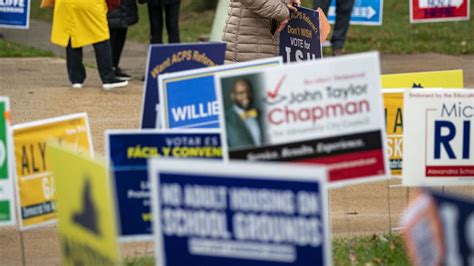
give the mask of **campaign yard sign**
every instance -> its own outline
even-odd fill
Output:
[[[297,62],[322,58],[322,49],[320,37],[320,29],[319,12],[317,11],[301,7],[297,7],[298,11],[290,12],[290,18],[287,24],[280,34],[280,55],[282,56],[285,63],[292,62]]]
[[[159,113],[160,109],[159,102],[160,98],[158,84],[158,76],[161,74],[220,65],[224,64],[224,56],[226,47],[226,43],[197,43],[193,44],[159,44],[150,45],[148,55],[145,79],[144,92],[142,108],[141,128],[160,128],[161,124],[160,120],[161,116]]]
[[[233,75],[220,75],[216,77],[216,88],[223,111],[221,115],[221,124],[225,130],[224,135],[224,155],[226,159],[258,161],[287,161],[310,164],[326,164],[329,169],[329,179],[333,185],[362,182],[369,180],[385,179],[389,171],[385,153],[385,135],[382,98],[380,87],[380,70],[378,52],[361,54],[288,65]]]
[[[93,160],[85,153],[80,155],[74,150],[62,148],[58,146],[47,144],[47,151],[48,155],[47,161],[55,175],[58,207],[58,229],[63,261],[63,265],[119,265],[119,249],[117,239],[117,228],[115,210],[107,170],[103,161]]]
[[[8,28],[29,29],[29,24],[30,4],[31,4],[30,0],[0,0],[0,28]]]
[[[470,0],[410,0],[410,23],[431,22],[460,21],[465,20],[469,20],[470,16]]]
[[[413,265],[472,265],[474,256],[474,200],[462,197],[436,192],[425,191],[420,194],[411,202],[409,207],[402,216],[401,225],[404,227],[403,234],[408,255]]]
[[[10,118],[9,99],[5,97],[0,97],[0,226],[10,226],[15,224],[16,219],[14,209],[13,177],[12,160],[12,138],[10,130]]]
[[[17,201],[18,212],[20,217],[20,230],[24,230],[55,223],[56,219],[56,200],[54,174],[47,163],[48,154],[46,150],[46,146],[47,142],[52,141],[71,145],[78,153],[86,153],[90,156],[94,155],[88,119],[86,113],[81,113],[60,117],[21,124],[13,126],[13,134],[16,175]]]
[[[243,266],[258,265],[266,266],[287,265],[301,266],[312,265],[331,265],[331,239],[329,233],[327,193],[325,182],[327,173],[324,167],[300,167],[295,172],[295,167],[269,164],[232,163],[228,165],[202,161],[186,161],[150,159],[149,176],[152,188],[152,198],[155,250],[157,257],[157,265],[204,265],[208,266],[235,265]]]
[[[133,241],[152,240],[152,234],[150,196],[150,186],[148,180],[147,159],[153,157],[188,158],[201,158],[222,160],[221,137],[217,130],[196,130],[165,132],[150,130],[115,130],[106,132],[106,145],[112,177],[119,215],[120,231],[120,240],[125,241]]]
[[[392,177],[393,176],[398,177],[402,177],[403,148],[403,97],[404,89],[384,89],[383,92],[385,121],[386,125],[387,143],[387,154]]]
[[[474,185],[474,124],[473,120],[474,114],[474,92],[469,90],[459,90],[455,89],[445,90],[427,89],[423,90],[406,90],[404,96],[404,132],[403,141],[404,145],[403,158],[403,184],[409,186],[437,186],[460,185]]]
[[[445,71],[441,71],[419,72],[408,73],[392,74],[382,75],[382,88],[386,89],[389,88],[395,89],[404,88],[459,88],[457,89],[464,88],[463,77],[463,70],[449,70]]]
[[[214,75],[218,73],[237,73],[244,70],[259,69],[280,65],[282,65],[282,57],[276,57],[272,58],[264,59],[240,63],[226,65],[179,72],[175,73],[165,74],[159,76],[160,99],[161,104],[162,124],[164,128],[219,128],[219,117],[218,119],[219,108],[215,93],[215,88]]]
[[[355,0],[350,20],[350,24],[355,25],[362,25],[381,26],[383,17],[383,0]],[[336,12],[337,0],[332,0],[328,12],[328,19],[331,24],[334,24],[336,19]]]
[[[391,172],[392,176],[401,177],[402,175],[403,147],[403,98],[404,90],[399,88],[411,88],[415,89],[426,88],[463,88],[463,70],[451,70],[445,71],[420,72],[382,75],[382,84],[384,101],[387,136],[387,150]]]

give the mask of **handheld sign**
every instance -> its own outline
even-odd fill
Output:
[[[55,176],[58,207],[58,229],[63,259],[63,265],[117,265],[120,259],[117,238],[117,229],[115,212],[107,170],[103,162],[91,159],[85,151],[81,156],[75,151],[47,144],[47,151],[48,155],[47,161]]]
[[[316,265],[331,265],[331,243],[329,233],[327,194],[325,182],[326,172],[324,167],[309,168],[301,167],[295,171],[295,167],[270,164],[231,163],[227,165],[202,161],[186,161],[151,159],[149,165],[149,176],[152,187],[152,197],[155,249],[157,256],[157,265],[204,265],[208,266],[235,265],[243,266],[258,265],[272,266],[288,264],[297,266]]]
[[[10,28],[27,29],[29,28],[30,12],[30,4],[31,4],[30,0],[5,0],[0,2],[0,28]]]
[[[287,161],[311,164],[316,163],[328,165],[331,185],[337,185],[385,179],[388,173],[388,169],[385,152],[385,135],[382,100],[380,85],[378,53],[361,54],[288,65],[269,69],[232,75],[219,75],[216,80],[219,98],[223,111],[221,115],[221,123],[225,129],[224,148],[224,156],[228,159],[259,161]]]
[[[217,130],[189,130],[185,132],[176,131],[170,132],[163,132],[152,130],[115,130],[106,132],[106,140],[107,154],[110,160],[110,165],[119,214],[119,220],[121,227],[120,236],[122,241],[132,241],[151,240],[152,234],[150,199],[150,188],[147,171],[147,159],[153,157],[188,158],[202,158],[219,160],[222,158],[221,137]]]
[[[141,128],[161,128],[160,120],[161,116],[159,113],[160,109],[159,100],[158,76],[161,74],[213,66],[222,65],[224,61],[224,55],[227,44],[221,43],[198,43],[194,44],[177,44],[155,45],[150,45],[148,53],[148,57],[145,80],[141,124]]]
[[[472,265],[472,259],[474,256],[474,200],[451,195],[447,195],[436,192],[423,191],[412,201],[402,217],[401,224],[404,227],[403,234],[408,255],[413,265]]]
[[[14,200],[13,185],[13,179],[12,158],[13,154],[12,147],[12,138],[10,130],[10,118],[9,99],[5,97],[0,97],[0,226],[10,226],[15,224]]]
[[[404,96],[404,128],[403,141],[404,145],[403,156],[403,184],[409,186],[427,186],[474,185],[474,124],[473,120],[474,114],[474,93],[469,90],[442,90],[426,89],[424,90],[406,90]]]
[[[86,153],[91,156],[93,155],[93,149],[87,114],[82,113],[16,125],[13,128],[14,149],[15,153],[17,197],[18,212],[20,215],[20,230],[24,230],[55,223],[56,219],[56,199],[54,181],[54,175],[49,168],[47,161],[46,142],[52,141],[69,144],[79,153]]]
[[[353,25],[381,26],[383,17],[383,0],[356,0],[353,7],[350,20],[350,24]],[[329,6],[328,15],[328,19],[331,24],[335,24],[337,13],[337,0],[333,0]],[[344,0],[338,0],[341,1],[346,1]]]
[[[292,62],[297,62],[322,58],[322,49],[320,37],[320,30],[319,15],[318,11],[313,10],[301,7],[297,7],[298,11],[290,12],[290,18],[287,24],[280,34],[280,55],[282,56],[285,63]]]
[[[164,128],[219,128],[219,120],[218,116],[219,108],[215,93],[214,75],[220,73],[237,73],[243,70],[256,69],[261,69],[274,66],[281,65],[282,61],[281,57],[275,57],[273,58],[265,59],[226,65],[179,72],[161,75],[159,76],[160,98],[162,108],[161,113]]]
[[[431,0],[410,0],[410,23],[430,22],[434,22],[457,21],[469,20],[470,16],[470,0],[439,0],[435,1]]]

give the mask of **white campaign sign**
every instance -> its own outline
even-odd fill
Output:
[[[474,91],[466,90],[444,90],[427,89],[423,90],[406,90],[404,97],[404,119],[403,184],[410,186],[474,185]]]
[[[388,169],[385,151],[385,135],[380,76],[380,66],[377,52],[360,54],[287,65],[260,70],[216,76],[216,86],[218,98],[221,102],[221,124],[224,129],[224,156],[231,160],[270,161],[287,161],[311,164],[323,163],[330,166],[330,182],[346,183],[373,181],[387,178]]]

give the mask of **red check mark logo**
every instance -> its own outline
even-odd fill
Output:
[[[267,93],[268,97],[272,98],[270,99],[275,99],[278,95],[282,85],[286,78],[286,75],[282,77],[278,83],[273,91],[268,91]]]

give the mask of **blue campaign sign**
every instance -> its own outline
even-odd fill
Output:
[[[380,26],[382,25],[383,9],[383,0],[356,0],[353,8],[351,17],[350,24],[355,25],[369,25]],[[330,23],[334,24],[336,16],[336,0],[332,0],[328,13],[328,19]]]
[[[147,170],[147,159],[153,157],[194,158],[222,159],[222,155],[220,134],[216,131],[208,131],[172,132],[166,132],[144,130],[131,130],[127,131],[107,131],[107,153],[113,178],[117,203],[117,208],[119,212],[120,236],[122,240],[127,241],[151,239],[152,235],[151,215],[149,193],[150,193]]]
[[[280,35],[280,55],[282,56],[285,63],[290,62],[297,62],[322,58],[322,49],[320,37],[319,13],[317,11],[301,7],[295,12],[291,12],[289,21],[285,28],[282,31]]]
[[[286,166],[271,164],[254,164],[242,163],[220,164],[207,161],[190,160],[185,164],[181,161],[156,158],[149,161],[149,175],[151,186],[155,248],[159,265],[234,266],[251,266],[259,265],[272,266],[291,265],[298,266],[331,265],[331,248],[328,224],[328,212],[326,182],[326,169],[322,167],[299,167],[295,172],[295,166]]]
[[[29,27],[30,0],[8,0],[0,1],[0,28],[13,28],[28,29]]]
[[[214,67],[179,72],[175,73],[160,75],[158,84],[160,88],[162,122],[163,128],[219,128],[219,108],[215,90],[214,75],[221,73],[238,73],[244,70],[262,68],[281,65],[282,61],[281,56],[265,59]]]
[[[141,128],[160,128],[159,104],[158,85],[158,76],[162,74],[213,66],[222,65],[224,61],[224,56],[226,47],[226,43],[198,43],[194,44],[179,44],[151,45],[149,49],[144,91]]]
[[[433,192],[433,198],[436,203],[443,229],[444,245],[445,251],[443,265],[472,265],[474,256],[474,200],[451,196],[439,193],[440,192]]]

